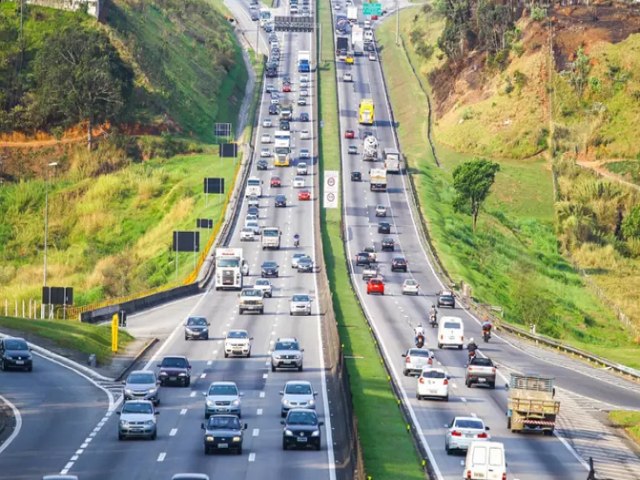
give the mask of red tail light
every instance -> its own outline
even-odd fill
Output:
[[[507,475],[508,474],[504,473],[502,475],[502,480],[507,480]]]
[[[445,378],[443,381],[443,382],[444,385],[448,385],[449,381],[448,383],[448,379]]]
[[[456,437],[462,436],[462,433],[458,431],[455,431],[451,432],[452,437],[453,436],[457,436]]]
[[[466,476],[467,480],[471,480],[472,478],[472,474],[471,470],[468,470]]]
[[[464,336],[461,336],[460,339],[462,343],[464,340]]]
[[[422,377],[419,378],[419,383],[422,384],[424,384],[424,378]]]
[[[433,365],[433,359],[431,358],[429,358],[427,363],[430,365]]]
[[[411,360],[409,356],[406,356],[405,362],[408,363],[410,363]]]
[[[479,434],[478,433],[477,438],[488,438],[488,435],[484,432]]]
[[[492,373],[495,374],[496,373],[496,369],[494,368],[492,368]]]
[[[440,335],[440,340],[443,340],[443,335]]]

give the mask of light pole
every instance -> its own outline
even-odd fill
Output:
[[[47,287],[47,259],[48,237],[48,197],[49,175],[50,168],[58,167],[58,162],[52,162],[47,165],[45,177],[45,200],[44,223],[44,255],[43,278],[43,287]],[[41,307],[41,318],[44,319],[45,311],[45,305],[43,300]]]

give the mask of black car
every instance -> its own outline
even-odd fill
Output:
[[[269,107],[269,114],[272,115],[277,115],[279,114],[279,110],[278,105],[272,104],[270,104]]]
[[[0,370],[17,369],[23,369],[27,371],[32,371],[33,365],[31,350],[26,342],[23,338],[13,337],[8,337],[0,340]]]
[[[384,237],[381,243],[381,250],[384,251],[394,251],[395,245],[393,238],[389,237]]]
[[[310,446],[320,451],[321,446],[321,435],[320,428],[324,423],[318,419],[317,413],[313,410],[309,409],[296,408],[289,410],[285,419],[281,424],[284,425],[283,434],[283,451],[292,448],[306,448]]]
[[[272,261],[264,261],[261,266],[261,278],[274,277],[279,277],[278,267],[279,268],[277,263]]]
[[[201,429],[204,430],[204,452],[206,456],[214,451],[233,451],[238,455],[242,454],[243,442],[243,431],[247,429],[247,423],[242,424],[237,415],[222,415],[218,414],[210,417],[207,422],[201,424]]]
[[[297,271],[300,272],[313,272],[314,264],[313,266],[313,261],[309,256],[305,256],[298,259],[297,267]]]
[[[447,306],[445,307],[455,308],[455,297],[451,291],[440,291],[437,296],[437,306],[440,307]]]
[[[362,181],[362,177],[361,172],[357,171],[353,171],[352,173],[351,171],[351,181],[358,181],[358,182]]]
[[[369,266],[371,263],[371,258],[368,252],[361,252],[356,255],[356,266]]]
[[[268,168],[268,162],[265,160],[258,160],[257,165],[257,170],[267,170]]]
[[[184,325],[184,336],[185,340],[194,339],[201,339],[208,340],[209,336],[209,332],[208,328],[210,324],[205,317],[200,317],[195,316],[191,317],[188,317]]]
[[[281,120],[279,124],[280,130],[285,131],[290,131],[290,122],[287,120]]]
[[[357,154],[358,152],[357,146],[355,145],[350,145],[348,148],[348,154]]]
[[[275,207],[286,207],[287,205],[287,200],[286,196],[282,194],[278,194],[275,198]]]
[[[386,222],[380,222],[378,225],[378,233],[385,234],[390,234],[391,230],[391,226],[390,223]]]
[[[160,381],[160,385],[164,386],[172,383],[181,385],[187,388],[190,384],[191,370],[191,366],[187,358],[183,356],[166,356],[158,366],[160,370],[158,376]]]
[[[300,117],[299,118],[301,122],[308,122],[309,120],[309,114],[305,112],[301,112],[303,113],[300,113]]]
[[[392,272],[396,271],[400,271],[407,272],[407,263],[404,257],[394,257],[392,260],[391,266],[391,270]]]

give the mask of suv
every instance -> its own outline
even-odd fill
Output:
[[[222,450],[226,451],[233,450],[239,455],[243,452],[243,431],[247,429],[247,423],[241,424],[236,415],[213,415],[208,420],[206,424],[202,422],[201,427],[204,432],[204,450],[205,456],[215,450]]]
[[[208,340],[209,336],[209,332],[208,328],[210,324],[205,317],[188,317],[184,325],[184,336],[185,340],[202,338],[200,339]]]
[[[130,400],[125,402],[121,410],[116,413],[120,418],[118,424],[118,439],[122,440],[129,437],[146,437],[154,441],[157,436],[157,428],[156,415],[160,414],[155,409],[153,403],[147,400]]]
[[[283,434],[283,450],[287,450],[290,447],[303,447],[311,446],[317,450],[321,449],[321,433],[320,428],[324,423],[318,420],[317,414],[314,410],[301,408],[290,410],[285,420],[280,423],[284,425]]]
[[[290,315],[300,314],[311,315],[311,299],[309,295],[305,294],[296,294],[291,297],[290,303]]]
[[[437,306],[439,307],[446,306],[451,308],[455,308],[455,297],[451,291],[444,290],[439,292],[437,296]]]
[[[261,279],[256,279],[255,283],[253,287],[255,289],[260,290],[263,292],[263,296],[266,297],[271,298],[272,296],[272,292],[273,288],[271,282],[269,281],[271,280],[259,278]]]
[[[275,372],[277,368],[295,368],[299,371],[303,370],[303,350],[299,346],[298,340],[295,338],[278,338],[273,349],[271,356],[271,371]]]
[[[389,251],[394,251],[395,247],[395,243],[392,237],[384,237],[381,243],[381,250],[384,251],[391,250]]]
[[[303,381],[297,380],[295,381],[289,381],[285,384],[284,389],[279,393],[282,397],[281,404],[281,416],[285,417],[287,413],[290,409],[303,408],[315,409],[315,397],[318,393],[314,391],[309,381]]]
[[[235,382],[222,381],[212,382],[208,390],[205,394],[205,418],[207,419],[212,415],[219,413],[228,414],[234,414],[241,418],[241,402],[240,397],[243,395],[239,391]]]
[[[371,262],[371,258],[367,252],[361,252],[356,255],[356,266],[360,266],[362,265],[369,266]]]
[[[148,400],[154,403],[154,405],[158,405],[160,402],[158,391],[158,379],[153,371],[138,370],[130,373],[124,383],[124,400]]]
[[[32,372],[33,364],[31,349],[23,338],[13,337],[7,337],[0,340],[0,370],[7,370],[11,368],[22,369]]]
[[[264,314],[264,309],[263,294],[261,290],[252,288],[246,288],[241,291],[239,297],[240,297],[238,309],[241,316],[245,311],[255,311],[261,314]]]
[[[188,360],[185,356],[165,356],[161,363],[157,365],[160,369],[159,373],[160,385],[163,386],[169,383],[178,383],[187,388],[190,384],[191,366]]]
[[[399,271],[407,272],[407,263],[404,257],[394,257],[392,260],[391,266],[391,270],[392,272]]]
[[[224,343],[224,357],[227,358],[230,356],[246,356],[248,359],[251,355],[251,342],[254,338],[249,336],[248,332],[245,330],[236,329],[238,330],[228,330]]]
[[[286,207],[287,203],[287,199],[285,195],[283,194],[277,194],[275,198],[275,207]]]

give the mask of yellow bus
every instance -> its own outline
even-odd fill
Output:
[[[369,125],[374,125],[374,105],[372,99],[362,99],[359,105],[359,114],[358,116],[360,124]]]

